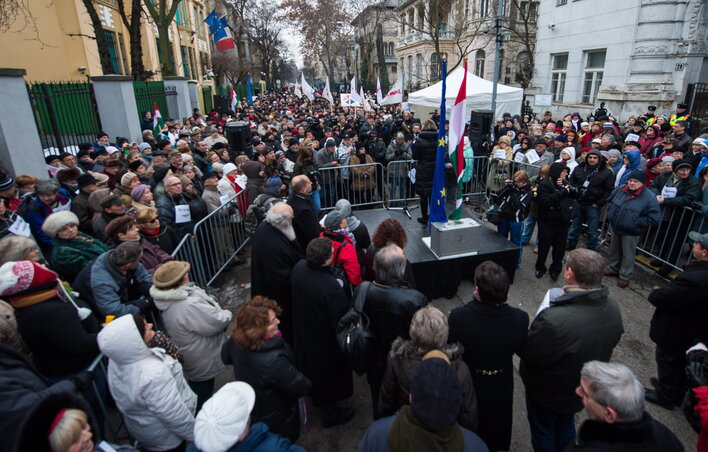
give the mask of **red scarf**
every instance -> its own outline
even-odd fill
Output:
[[[629,194],[631,195],[625,200],[625,202],[635,198],[641,194],[645,187],[645,185],[643,185],[633,193]],[[627,185],[625,185],[620,188],[626,193],[630,193],[630,190],[629,190]]]
[[[227,178],[233,187],[235,191],[236,194],[238,194],[243,190],[241,186],[240,185],[236,183],[236,178],[226,175]]]
[[[155,236],[159,235],[160,231],[160,226],[153,231],[148,230],[143,228],[140,228],[140,232],[150,236]]]

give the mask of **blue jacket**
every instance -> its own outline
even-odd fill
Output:
[[[633,194],[628,191],[626,185],[615,188],[607,202],[606,215],[612,226],[613,231],[621,235],[630,235],[639,236],[648,228],[659,224],[661,218],[659,205],[655,195],[646,187],[643,185],[638,194]]]
[[[142,297],[149,297],[149,291],[152,285],[152,277],[140,262],[136,268],[124,273],[120,271],[110,262],[109,257],[113,250],[100,255],[92,264],[81,271],[74,282],[75,289],[97,309],[101,316],[112,315],[118,317],[128,314],[139,314],[146,303]]]
[[[55,209],[45,204],[35,195],[31,195],[26,208],[22,215],[30,226],[33,235],[43,250],[51,250],[53,245],[52,240],[47,234],[42,231],[42,226],[47,217],[53,213]],[[67,193],[64,189],[60,189],[57,194],[57,200],[60,206],[71,205],[71,200]],[[70,210],[68,208],[64,210]]]
[[[307,452],[304,448],[293,444],[287,439],[273,433],[269,431],[267,425],[259,422],[250,426],[249,432],[245,440],[230,448],[227,452]],[[194,443],[188,447],[187,452],[202,452]]]
[[[639,169],[641,162],[641,151],[638,149],[632,149],[623,153],[629,158],[629,163],[618,184],[617,187],[620,187],[626,184],[630,174],[634,169]]]

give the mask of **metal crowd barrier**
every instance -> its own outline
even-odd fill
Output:
[[[357,165],[345,165],[337,167],[327,167],[318,169],[320,188],[319,192],[321,211],[333,210],[338,199],[348,199],[353,207],[378,206],[383,206],[385,189],[384,184],[384,167],[379,163],[369,163]]]
[[[415,185],[411,180],[409,175],[411,170],[416,162],[415,160],[399,160],[389,162],[386,167],[385,190],[388,192],[387,201],[384,206],[388,208],[402,207],[409,201],[417,201],[419,198],[415,191]]]
[[[237,254],[248,241],[249,237],[245,230],[244,217],[248,205],[246,193],[242,192],[228,199],[219,209],[212,212],[194,226],[193,232],[185,236],[172,254],[175,259],[187,261],[191,264],[190,273],[190,279],[201,287],[208,287],[232,261],[237,258]]]
[[[111,421],[104,397],[108,395],[102,393],[99,388],[95,377],[91,379],[91,387],[95,398],[98,403],[104,423],[111,435],[111,441],[116,442],[122,439],[132,439],[124,424],[123,416],[120,410],[116,409],[118,420],[117,426]],[[108,359],[101,353],[100,353],[89,366],[86,370],[94,375],[101,373],[106,385],[106,391],[108,391],[108,376],[105,362]],[[121,429],[126,430],[126,436],[122,437],[118,436]]]

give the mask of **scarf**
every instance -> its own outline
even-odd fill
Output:
[[[623,202],[626,202],[639,196],[642,192],[645,186],[646,185],[643,185],[638,189],[634,191],[630,191],[627,185],[621,186],[621,190],[625,192],[625,193],[629,193],[631,195]]]
[[[143,234],[150,236],[158,236],[160,232],[160,227],[159,227],[152,231],[142,228],[140,228],[140,232]]]
[[[399,414],[393,422],[388,437],[388,444],[393,452],[411,452],[415,451],[438,452],[462,452],[464,449],[464,440],[462,432],[457,422],[437,432],[430,431],[420,424],[418,420],[414,418],[408,405],[404,405],[400,410]]]
[[[708,153],[702,153],[701,155],[701,159],[698,165],[694,174],[697,179],[699,178],[699,175],[701,171],[704,167],[708,165]]]
[[[348,227],[346,227],[346,228],[333,231],[333,232],[338,233],[344,235],[351,241],[354,246],[356,246],[356,240],[352,232],[351,233]]]

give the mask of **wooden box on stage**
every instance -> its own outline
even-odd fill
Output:
[[[462,218],[462,219],[445,223],[432,223],[430,249],[439,257],[474,253],[479,250],[480,235],[477,231],[481,224],[473,219],[469,218]]]

